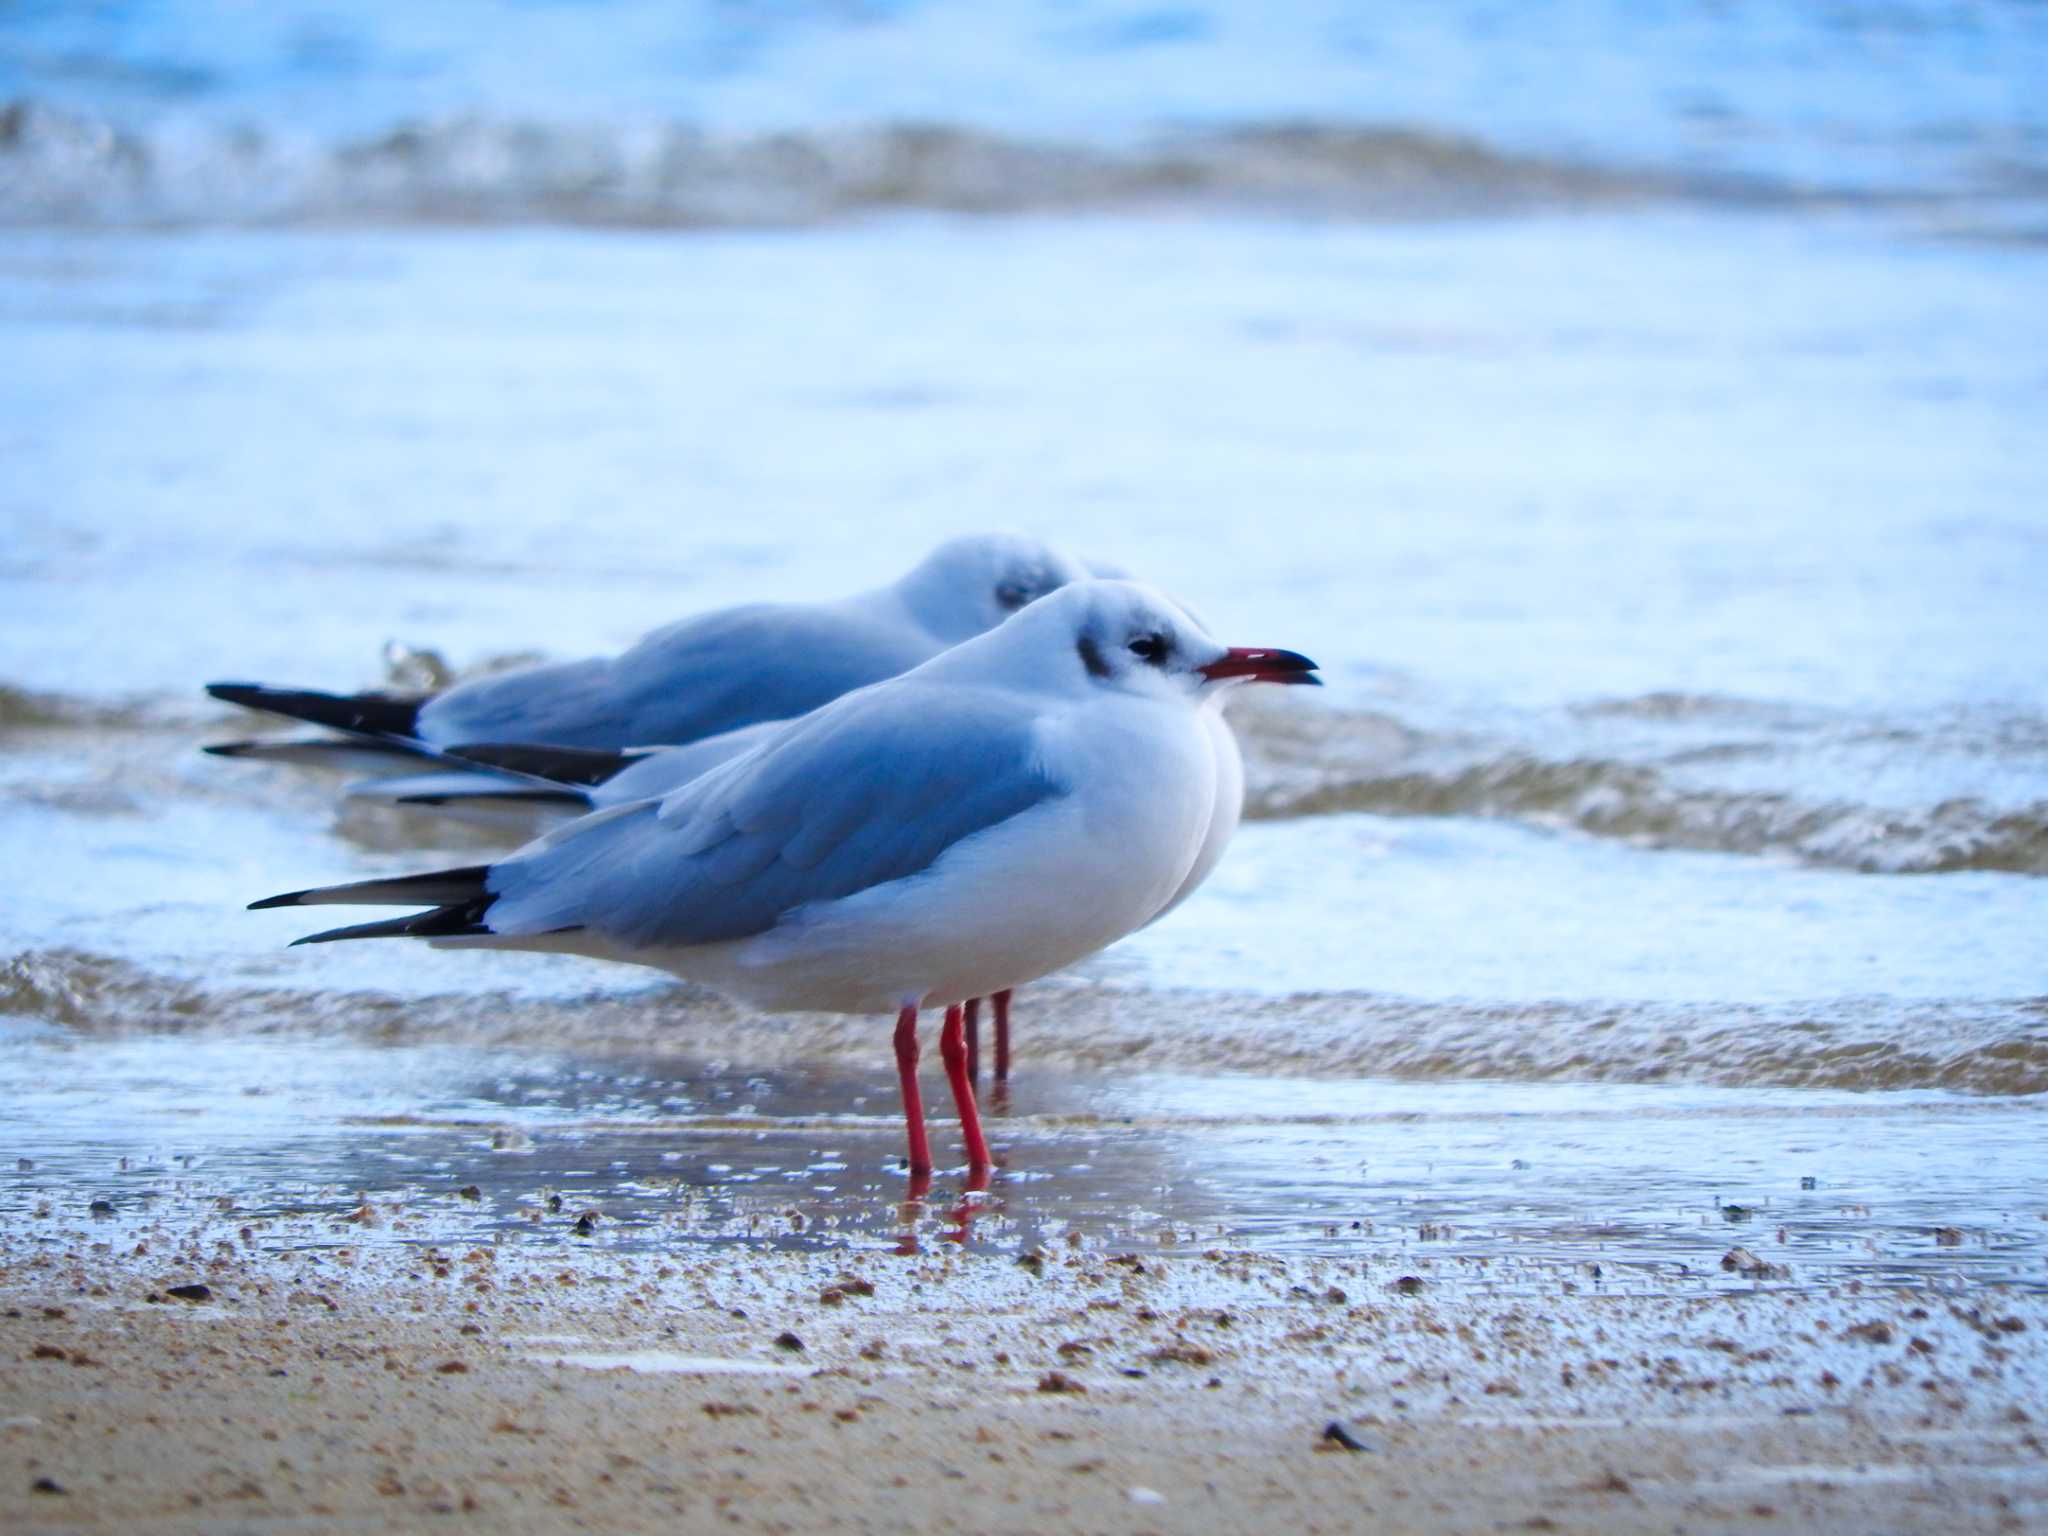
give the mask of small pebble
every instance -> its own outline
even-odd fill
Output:
[[[1789,1277],[1790,1271],[1785,1266],[1773,1264],[1759,1257],[1745,1247],[1738,1246],[1725,1253],[1720,1263],[1721,1270],[1734,1272],[1751,1279],[1781,1279]]]
[[[774,1342],[776,1347],[791,1352],[803,1352],[805,1348],[804,1342],[793,1332],[786,1331],[777,1336]]]
[[[211,1288],[202,1282],[168,1287],[165,1293],[181,1300],[197,1303],[209,1301],[212,1297]]]
[[[1326,1424],[1321,1437],[1323,1441],[1331,1443],[1348,1452],[1370,1452],[1378,1447],[1356,1437],[1342,1422],[1333,1420]]]
[[[67,1491],[52,1479],[46,1476],[36,1478],[31,1486],[34,1493],[45,1495],[65,1495]]]
[[[1130,1489],[1127,1495],[1132,1503],[1143,1505],[1163,1505],[1168,1501],[1163,1493],[1148,1487],[1138,1486]]]

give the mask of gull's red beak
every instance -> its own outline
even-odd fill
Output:
[[[1321,679],[1315,676],[1316,664],[1299,653],[1279,649],[1232,647],[1218,660],[1198,669],[1209,680],[1244,678],[1252,681],[1291,685],[1321,686]]]

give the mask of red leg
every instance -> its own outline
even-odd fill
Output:
[[[910,1167],[913,1175],[930,1173],[932,1166],[917,1075],[919,1048],[916,1031],[918,1012],[914,1006],[907,1006],[900,1011],[894,1037],[894,1044],[908,1135]]]
[[[1010,1074],[1010,1039],[1009,1016],[1012,993],[1008,988],[994,993],[991,999],[994,1023],[994,1046],[995,1054],[994,1077],[997,1082],[1006,1082]]]
[[[972,1169],[986,1169],[990,1163],[990,1156],[981,1126],[972,1081],[968,1074],[962,1007],[956,1004],[948,1007],[941,1039],[941,1053],[951,1085]]]
[[[964,1022],[966,1049],[967,1073],[970,1081],[979,1085],[979,1030],[980,998],[969,998],[965,1004]]]

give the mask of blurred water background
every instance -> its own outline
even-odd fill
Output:
[[[952,532],[1015,525],[1128,567],[1194,604],[1227,642],[1295,646],[1326,665],[1326,698],[1241,707],[1255,816],[1203,896],[1044,996],[1042,1101],[1021,1083],[1009,1131],[1072,1201],[1093,1199],[1068,1139],[1128,1120],[1166,1150],[1100,1207],[1318,1235],[1349,1187],[1302,1171],[1442,1109],[1528,1127],[1543,1156],[1448,1137],[1441,1165],[1484,1190],[1506,1162],[1612,1170],[1646,1210],[1712,1212],[1725,1168],[1808,1176],[1801,1126],[1859,1124],[1825,1144],[1866,1210],[1894,1200],[1899,1243],[1976,1219],[2015,1277],[2040,1280],[2048,1020],[2048,9],[2026,4],[1031,5],[571,3],[229,7],[137,2],[0,6],[0,957],[0,1023],[20,1082],[0,1125],[50,1167],[245,1146],[251,1099],[290,1060],[352,1062],[304,1101],[352,1129],[298,1149],[347,1185],[364,1148],[450,1116],[557,1134],[487,1061],[507,1045],[544,1051],[558,1089],[619,1045],[689,1054],[691,1082],[760,1081],[750,1099],[885,1129],[893,1112],[880,1047],[816,1078],[734,1068],[777,1030],[627,970],[385,947],[283,953],[293,920],[236,908],[288,886],[475,857],[503,839],[421,814],[335,808],[336,781],[197,757],[198,743],[245,731],[197,692],[219,676],[342,688],[418,679],[416,647],[459,669],[613,649],[683,612],[753,598],[824,597],[887,580]],[[567,1137],[657,1110],[686,1138],[696,1111],[655,1073]],[[1089,1057],[1088,1009],[1120,1019],[1128,1070]],[[800,1178],[820,1148],[774,1138],[756,1155]]]

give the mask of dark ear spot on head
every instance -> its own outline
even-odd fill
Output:
[[[1087,672],[1094,678],[1106,679],[1112,674],[1095,640],[1085,633],[1077,641],[1076,649]]]

